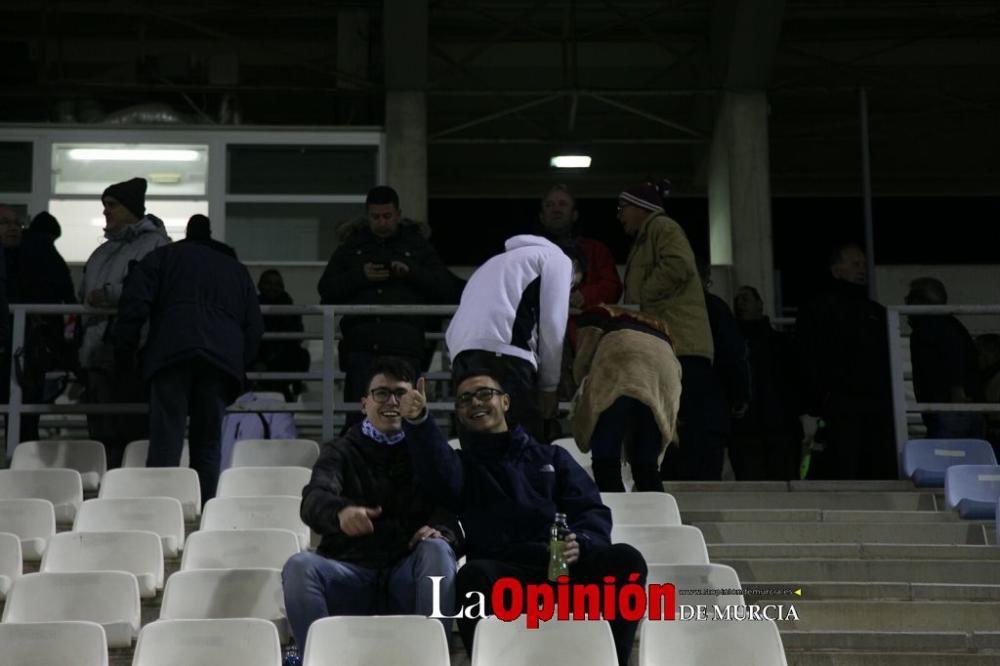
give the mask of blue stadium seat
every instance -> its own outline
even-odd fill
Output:
[[[997,504],[1000,497],[1000,465],[956,465],[948,468],[945,480],[945,497],[947,508],[957,509],[962,518],[986,520],[995,518]]]
[[[953,465],[996,465],[997,461],[991,446],[987,441],[979,439],[914,439],[907,442],[903,452],[903,465],[905,475],[914,481],[917,487],[943,487],[945,483],[945,471]]]

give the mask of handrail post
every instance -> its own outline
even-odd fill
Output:
[[[4,455],[9,458],[8,453],[12,454],[14,448],[20,442],[21,408],[23,401],[22,387],[17,379],[16,365],[17,361],[17,352],[24,349],[26,326],[26,315],[25,308],[21,306],[12,306],[13,318],[13,323],[10,350],[10,368],[8,409],[6,419],[6,435],[4,441]]]
[[[891,306],[887,311],[887,319],[890,369],[894,427],[898,469],[900,478],[904,478],[902,467],[902,454],[908,435],[906,398],[905,391],[905,378],[900,330],[900,312]]]
[[[322,438],[324,442],[332,441],[334,434],[335,373],[337,367],[335,344],[335,315],[333,306],[322,306],[322,325],[322,349],[323,355],[322,370]]]

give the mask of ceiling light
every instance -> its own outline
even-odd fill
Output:
[[[174,162],[192,162],[199,160],[199,151],[187,149],[134,149],[130,148],[114,149],[98,149],[76,148],[68,151],[68,157],[73,160],[80,161],[151,161]]]
[[[557,168],[589,168],[591,164],[591,156],[582,154],[554,155],[550,160],[550,166]]]

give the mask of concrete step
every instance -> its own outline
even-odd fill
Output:
[[[784,523],[757,522],[735,523],[717,522],[691,523],[701,530],[707,543],[790,543],[794,544],[817,543],[865,543],[987,545],[987,523],[968,521],[959,523],[945,523],[933,525],[933,529],[919,524],[873,523],[812,523],[806,522]]]
[[[821,581],[804,584],[801,588],[801,600],[833,600],[837,599],[875,601],[943,601],[1000,602],[1000,585],[891,582],[831,582]],[[789,596],[785,593],[790,587],[784,582],[744,582],[742,586],[747,602],[759,603],[763,600],[775,602],[788,602]]]
[[[806,595],[809,583],[844,582],[872,582],[977,585],[1000,585],[1000,569],[995,562],[918,560],[824,560],[820,559],[806,560],[773,559],[761,560],[740,560],[720,559],[713,562],[734,567],[742,583],[769,582],[779,582],[785,586],[802,586]]]
[[[709,544],[708,548],[711,561],[727,559],[863,559],[966,560],[1000,560],[1000,548],[990,545],[941,545],[881,544],[863,543],[831,544]]]
[[[681,509],[681,518],[684,523],[719,522],[816,522],[861,523],[875,522],[890,523],[953,523],[962,521],[956,512],[927,510],[919,511],[872,510],[830,510],[808,509],[742,509],[696,510]]]
[[[789,603],[793,604],[798,616],[798,621],[778,620],[779,627],[796,631],[883,632],[923,632],[936,633],[981,631],[986,632],[995,631],[1000,625],[1000,603],[938,601],[915,603],[904,601],[810,601],[797,599],[793,602],[784,601],[786,608]]]
[[[859,492],[851,493],[829,492],[747,492],[743,491],[723,492],[702,491],[691,492],[686,491],[670,491],[678,503],[682,516],[688,511],[698,510],[799,509],[828,510],[905,511],[935,511],[944,508],[943,497],[931,492]]]
[[[750,492],[771,491],[814,492],[839,492],[843,493],[870,492],[913,491],[917,488],[908,480],[885,480],[883,481],[712,481],[670,481],[663,483],[667,492]]]
[[[839,650],[890,653],[940,653],[953,652],[957,655],[978,652],[984,642],[979,639],[976,632],[954,631],[879,631],[803,630],[794,623],[786,623],[781,629],[781,638],[787,654],[802,651],[818,651]]]
[[[926,492],[926,489],[919,489],[909,480],[882,480],[878,481],[792,481],[788,482],[789,489],[794,492],[875,492],[898,491],[915,491]]]
[[[883,653],[857,652],[796,652],[788,651],[786,655],[788,666],[997,666],[1000,662],[1000,657],[995,655],[950,653],[916,653],[912,652],[887,654]]]

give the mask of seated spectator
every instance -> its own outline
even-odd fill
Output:
[[[520,235],[506,240],[505,252],[491,258],[474,272],[463,291],[460,304],[446,332],[446,343],[452,359],[453,374],[466,376],[468,368],[498,361],[503,370],[501,381],[511,400],[511,419],[513,424],[522,426],[536,439],[548,443],[544,436],[544,421],[557,415],[557,389],[559,384],[573,273],[572,262],[556,245],[539,236]]]
[[[309,372],[311,358],[307,349],[303,348],[302,340],[273,340],[263,339],[253,369],[264,372]],[[269,269],[262,272],[258,281],[258,297],[261,305],[294,305],[294,301],[286,291],[281,273],[275,269]],[[265,314],[264,319],[264,333],[300,333],[304,331],[303,318],[299,315],[285,315]],[[266,380],[260,383],[261,390],[274,390],[283,393],[290,402],[303,391],[303,382],[295,380]]]
[[[297,430],[293,413],[287,412],[266,411],[276,403],[263,397],[251,390],[239,396],[231,406],[241,411],[225,413],[222,423],[221,456],[220,471],[227,469],[231,466],[232,449],[236,442],[245,439],[297,439]]]
[[[764,304],[759,292],[753,287],[744,285],[737,290],[734,301],[735,316],[747,344],[751,374],[752,391],[748,410],[743,417],[734,420],[730,459],[737,480],[798,480],[800,471],[802,430],[798,417],[794,372],[793,347],[787,335],[773,328],[768,317],[764,315]]]
[[[674,438],[681,390],[681,369],[672,348],[666,326],[653,316],[612,306],[601,306],[586,310],[577,320],[577,345],[574,374],[580,386],[573,412],[573,429],[576,442],[582,451],[592,452],[594,477],[601,492],[624,492],[621,473],[623,448],[631,468],[636,491],[663,491],[658,464],[660,456]]]
[[[595,483],[562,447],[543,446],[521,428],[509,429],[506,420],[511,397],[501,388],[504,370],[495,362],[492,367],[468,368],[468,374],[457,376],[456,409],[460,424],[461,452],[454,451],[427,411],[422,381],[404,396],[400,406],[413,465],[418,478],[443,505],[458,514],[465,529],[469,559],[456,576],[457,599],[464,600],[470,592],[479,592],[485,597],[485,613],[492,613],[491,591],[500,578],[513,577],[527,584],[543,584],[547,579],[549,529],[557,513],[565,514],[570,532],[565,538],[565,556],[573,583],[601,583],[602,590],[622,586],[631,574],[644,587],[647,568],[641,554],[628,544],[610,544],[611,512],[602,502]],[[638,623],[619,618],[610,622],[620,666],[628,664]],[[471,656],[477,618],[459,617],[458,625],[465,648]]]
[[[402,430],[399,398],[413,388],[413,368],[398,359],[374,360],[362,407],[365,419],[334,441],[324,444],[308,485],[302,490],[301,519],[323,538],[317,551],[297,553],[285,564],[282,576],[287,614],[297,645],[305,646],[309,626],[317,619],[333,615],[411,614],[430,615],[434,609],[431,576],[440,576],[441,611],[452,616],[457,551],[460,547],[460,528],[452,515],[436,507],[420,487],[410,465],[409,440]]]
[[[452,303],[455,299],[454,279],[416,224],[404,224],[398,194],[391,187],[379,186],[369,191],[366,201],[366,223],[347,226],[345,239],[332,255],[317,287],[323,304],[423,305]],[[340,364],[345,373],[344,398],[348,401],[359,401],[366,393],[366,383],[374,357],[386,355],[402,358],[416,368],[421,367],[425,352],[425,332],[429,323],[425,317],[344,316],[341,321]]]
[[[976,337],[976,345],[978,350],[984,401],[995,404],[1000,404],[1000,334],[985,334]],[[986,436],[993,446],[999,460],[1000,458],[1000,412],[992,412],[985,415],[987,431]]]
[[[978,353],[973,339],[963,324],[954,315],[910,315],[909,320],[911,328],[910,345],[914,390],[917,401],[927,403],[962,403],[979,401],[982,391]],[[925,412],[922,416],[929,438],[978,438],[984,436],[984,422],[981,414],[966,412]],[[947,305],[947,292],[942,282],[932,277],[922,277],[911,281],[906,303],[910,305]]]

